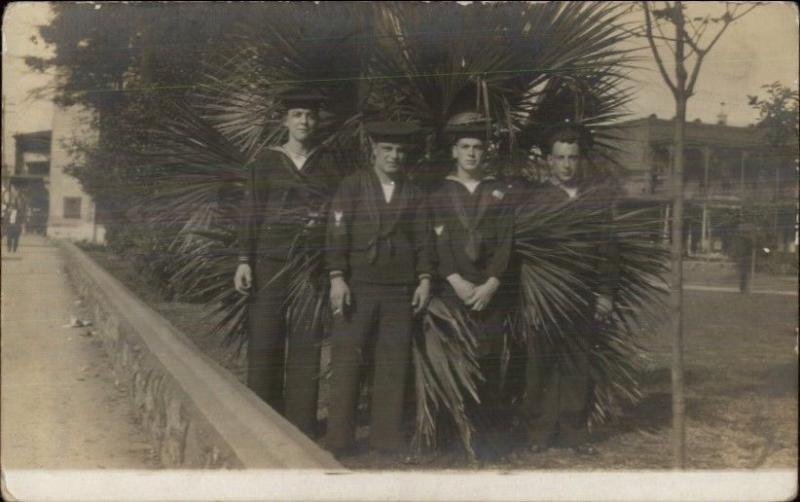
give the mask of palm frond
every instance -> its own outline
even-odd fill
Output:
[[[663,308],[664,292],[662,279],[667,269],[667,251],[658,241],[656,216],[645,210],[619,212],[609,221],[607,208],[569,204],[539,207],[533,204],[518,211],[516,252],[521,262],[520,287],[520,304],[514,324],[515,331],[533,343],[544,343],[557,348],[555,352],[563,355],[562,363],[569,367],[577,363],[571,359],[570,354],[589,353],[590,375],[595,385],[591,419],[595,423],[607,420],[621,401],[635,401],[640,397],[639,380],[637,363],[642,352],[639,341],[649,319]],[[609,322],[599,324],[579,316],[593,314],[586,307],[593,300],[595,268],[602,258],[596,255],[612,234],[617,246],[618,277],[615,310]],[[576,324],[587,326],[586,332],[577,334],[572,330]]]
[[[424,316],[422,332],[415,333],[412,346],[417,405],[416,426],[412,445],[418,452],[424,447],[435,447],[444,426],[449,425],[455,428],[463,446],[470,458],[474,458],[473,440],[474,428],[467,413],[468,400],[478,404],[477,382],[483,379],[476,358],[477,343],[473,334],[474,328],[469,319],[458,309],[452,307],[437,297],[433,297]]]
[[[299,86],[313,87],[322,91],[329,101],[321,133],[323,142],[335,143],[354,136],[353,116],[357,115],[368,92],[369,81],[363,77],[365,63],[373,46],[370,42],[372,8],[345,2],[319,4],[295,2],[290,4],[271,4],[262,11],[233,38],[230,51],[206,63],[206,75],[194,97],[195,103],[220,132],[241,148],[248,158],[253,158],[264,147],[284,140],[277,96],[285,90]]]

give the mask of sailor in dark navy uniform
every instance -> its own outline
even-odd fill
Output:
[[[288,141],[281,146],[265,149],[249,166],[244,199],[241,207],[239,241],[240,249],[239,264],[234,279],[236,290],[251,295],[247,316],[248,342],[247,384],[252,390],[306,434],[314,436],[317,422],[317,396],[320,350],[318,333],[306,326],[291,334],[287,349],[287,302],[289,274],[277,275],[286,265],[293,246],[299,245],[297,238],[321,236],[317,242],[304,242],[309,246],[324,247],[324,229],[329,201],[341,177],[342,165],[332,153],[317,144],[315,135],[319,121],[318,112],[324,97],[313,91],[298,89],[281,96],[285,111],[284,123],[288,130]],[[309,231],[316,226],[322,226],[319,232]]]
[[[504,321],[514,299],[514,290],[509,272],[513,237],[513,211],[508,194],[508,183],[486,174],[483,159],[487,144],[487,122],[476,114],[467,112],[452,117],[444,131],[452,145],[452,155],[456,162],[456,168],[429,197],[433,215],[438,263],[438,274],[444,281],[441,290],[442,299],[454,307],[464,309],[475,322],[477,329],[480,368],[485,380],[478,389],[481,405],[475,417],[481,427],[477,437],[496,438],[503,429],[504,416],[500,410],[500,388],[501,354],[504,338]],[[494,446],[479,441],[478,445]]]
[[[545,335],[529,340],[526,373],[526,387],[523,405],[531,451],[536,452],[547,448],[556,442],[584,454],[597,454],[596,449],[588,443],[589,437],[588,422],[592,400],[593,383],[590,376],[590,356],[588,346],[596,329],[596,323],[610,316],[619,282],[619,252],[615,237],[610,230],[607,234],[595,235],[597,263],[593,264],[591,273],[584,278],[591,286],[591,296],[584,299],[585,308],[583,312],[575,312],[573,321],[562,329],[585,342],[581,345],[572,344],[567,354],[564,348],[552,345]],[[605,213],[610,222],[616,193],[611,185],[590,177],[584,168],[585,154],[591,143],[589,131],[579,125],[567,124],[551,129],[543,149],[546,154],[550,171],[550,179],[536,190],[530,202],[538,206],[556,206],[567,204],[576,209],[580,207]]]
[[[408,143],[418,128],[410,123],[384,122],[365,125],[372,142],[373,164],[346,178],[332,201],[327,234],[326,266],[331,278],[331,300],[334,318],[331,340],[331,371],[326,447],[339,456],[352,452],[355,439],[355,416],[362,365],[371,363],[374,372],[371,405],[370,447],[389,452],[400,452],[408,445],[401,426],[405,392],[410,360],[412,322],[414,315],[420,313],[428,301],[432,272],[432,234],[428,212],[422,191],[403,175]],[[369,346],[375,347],[370,358]]]

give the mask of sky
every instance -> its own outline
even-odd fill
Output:
[[[699,118],[705,122],[715,122],[723,101],[730,125],[747,125],[757,120],[757,113],[747,105],[747,95],[759,93],[761,86],[776,81],[794,88],[798,87],[798,9],[791,2],[772,2],[758,8],[731,26],[704,62],[694,97],[689,100],[688,120]],[[52,76],[34,73],[25,66],[22,57],[47,55],[51,49],[30,40],[37,34],[37,26],[48,22],[50,15],[48,3],[21,2],[8,6],[3,17],[2,63],[3,75],[2,92],[5,102],[3,137],[3,163],[13,163],[13,134],[52,128],[53,107],[49,101],[26,99],[29,90],[50,84]],[[674,102],[654,63],[650,53],[642,50],[640,68],[630,73],[638,92],[631,106],[632,117],[642,117],[654,113],[663,118],[674,117]],[[690,15],[701,15],[721,10],[720,2],[688,2]],[[639,14],[630,21],[641,21]]]

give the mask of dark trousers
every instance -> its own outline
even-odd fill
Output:
[[[249,305],[248,318],[248,330],[249,334],[247,384],[255,393],[307,435],[312,436],[316,433],[320,358],[320,342],[319,333],[308,326],[298,330],[287,341],[287,296],[290,274],[285,274],[280,278],[267,285],[268,281],[284,266],[284,262],[263,260],[256,267],[256,282],[257,292]]]
[[[331,358],[330,397],[328,405],[327,448],[336,451],[347,451],[353,447],[355,440],[355,419],[362,365],[370,362],[367,356],[370,346],[374,344],[373,367],[373,386],[371,394],[370,429],[370,444],[372,448],[388,451],[396,451],[405,445],[402,423],[404,395],[409,368],[412,321],[412,288],[405,285],[386,285],[350,282],[352,303],[343,316],[335,316],[331,339]]]
[[[570,344],[570,348],[562,347],[555,347],[542,338],[531,341],[527,344],[526,383],[523,403],[523,413],[526,421],[529,442],[542,446],[548,446],[556,439],[565,446],[576,446],[589,440],[588,419],[591,405],[592,387],[589,371],[589,346],[594,327],[590,323],[573,326],[570,330],[576,338],[580,336],[584,343]]]
[[[468,415],[477,428],[476,442],[478,456],[491,456],[497,454],[508,448],[503,443],[511,439],[508,432],[512,417],[503,400],[501,361],[504,342],[504,320],[514,298],[512,293],[504,289],[498,291],[487,306],[480,312],[471,311],[448,284],[442,286],[441,298],[453,307],[463,309],[473,323],[478,344],[477,361],[484,381],[478,382],[477,389],[480,405],[470,404],[467,409]]]
[[[9,225],[7,232],[7,250],[10,252],[16,252],[18,247],[21,231],[21,227],[18,225]]]
[[[749,282],[750,278],[750,270],[751,272],[750,264],[747,258],[744,258],[741,263],[737,263],[737,270],[739,278],[739,286],[740,292],[744,293],[748,291]]]

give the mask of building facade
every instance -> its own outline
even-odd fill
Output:
[[[91,116],[86,110],[79,107],[57,107],[54,114],[52,130],[18,134],[14,136],[15,144],[15,160],[12,172],[7,175],[6,190],[24,208],[25,226],[26,232],[73,240],[82,240],[99,243],[104,242],[105,234],[104,227],[97,222],[95,205],[91,197],[84,192],[78,180],[69,174],[69,168],[82,160],[72,147],[76,141],[89,142],[94,140],[95,134],[91,126]]]
[[[51,152],[50,207],[48,222],[48,236],[102,243],[105,237],[104,227],[97,222],[96,206],[92,198],[85,193],[77,179],[67,173],[69,167],[79,163],[83,160],[73,147],[76,141],[91,143],[96,141],[96,133],[91,126],[92,115],[83,107],[74,106],[70,107],[57,107],[54,113]]]
[[[769,236],[777,251],[796,252],[798,241],[798,144],[771,146],[763,130],[756,127],[729,126],[723,123],[711,124],[695,121],[686,123],[684,179],[685,214],[684,239],[689,254],[728,254],[735,216],[743,210],[764,212],[761,231]],[[619,149],[617,160],[624,174],[622,184],[627,201],[660,207],[666,236],[670,235],[669,222],[671,195],[670,183],[673,151],[674,121],[661,119],[654,116],[622,123],[611,132]]]

